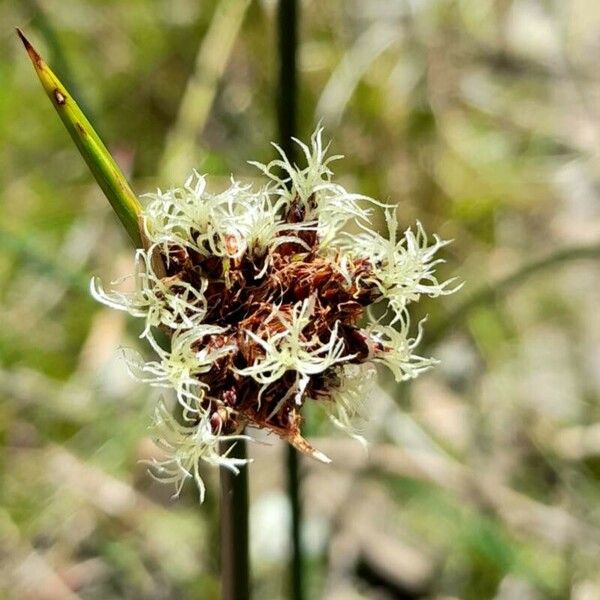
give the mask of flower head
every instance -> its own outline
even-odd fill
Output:
[[[323,405],[335,426],[362,440],[356,424],[368,416],[368,387],[378,363],[390,369],[397,382],[412,378],[433,365],[435,360],[415,354],[422,328],[411,338],[408,306],[424,295],[432,297],[453,292],[451,281],[439,282],[434,271],[441,262],[436,253],[447,243],[434,236],[431,244],[420,224],[399,234],[396,214],[391,208],[360,194],[350,193],[333,180],[332,161],[318,128],[308,146],[298,141],[306,163],[302,168],[291,163],[279,147],[280,158],[266,165],[255,163],[268,180],[259,190],[232,180],[225,192],[209,193],[204,177],[195,171],[182,187],[149,195],[141,224],[150,249],[137,251],[134,292],[105,291],[98,280],[92,282],[92,293],[101,302],[145,320],[143,334],[158,358],[146,362],[138,354],[125,354],[132,375],[153,385],[173,389],[184,410],[182,423],[172,417],[162,402],[156,410],[154,431],[157,441],[167,458],[155,463],[153,473],[157,478],[175,482],[179,491],[185,480],[194,478],[203,496],[203,484],[197,467],[200,461],[237,470],[241,461],[220,453],[219,441],[238,439],[246,426],[268,429],[312,457],[329,461],[301,436],[301,409],[308,400]],[[385,238],[370,227],[370,214],[378,206],[384,208],[390,236]],[[389,323],[373,322],[366,308],[380,301],[388,304],[392,316]],[[170,338],[169,350],[158,344],[152,330],[160,327]],[[343,230],[351,220],[360,230],[355,236]]]

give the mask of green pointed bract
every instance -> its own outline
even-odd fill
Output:
[[[43,60],[19,29],[16,30],[27,51],[37,74],[48,96],[95,178],[135,245],[140,248],[142,244],[139,223],[141,205],[121,170],[90,123],[66,88]]]

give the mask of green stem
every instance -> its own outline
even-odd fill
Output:
[[[471,311],[479,306],[484,305],[505,294],[512,288],[522,283],[532,275],[564,262],[581,259],[600,259],[600,244],[593,244],[588,246],[571,247],[562,249],[554,252],[545,257],[527,263],[513,273],[508,275],[492,284],[485,284],[469,296],[463,303],[459,305],[435,328],[431,331],[426,340],[424,346],[428,347],[441,340],[448,331],[463,320]]]
[[[279,142],[283,150],[292,163],[296,147],[291,138],[297,136],[297,93],[298,83],[297,60],[297,30],[298,12],[296,0],[279,0],[277,20],[279,57],[278,100],[277,112],[278,116]]]
[[[279,0],[277,22],[279,59],[278,98],[278,116],[279,144],[292,163],[294,162],[295,146],[291,138],[297,136],[297,96],[298,80],[297,57],[298,23],[298,0]],[[303,584],[304,580],[304,570],[301,537],[302,511],[300,492],[299,454],[291,445],[286,448],[287,479],[288,492],[291,514],[291,526],[290,531],[291,545],[289,595],[293,600],[302,600],[304,596]]]
[[[288,494],[291,514],[290,527],[291,548],[290,565],[290,597],[294,600],[300,600],[304,599],[303,580],[304,564],[302,550],[301,537],[302,510],[300,498],[300,487],[299,458],[298,451],[290,445],[287,445],[286,454]]]
[[[249,541],[248,528],[248,465],[242,467],[237,475],[222,466],[220,471],[221,491],[221,600],[248,600],[250,596],[250,581],[248,545]],[[233,442],[233,449],[230,443],[223,443],[221,447],[221,453],[229,452],[229,457],[245,459],[247,455],[246,444],[244,440]]]

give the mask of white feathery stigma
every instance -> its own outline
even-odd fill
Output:
[[[331,396],[331,401],[326,405],[330,419],[334,426],[343,431],[358,441],[364,446],[368,445],[366,439],[361,435],[359,425],[368,419],[367,408],[369,391],[373,388],[373,379],[375,375],[375,368],[370,364],[366,363],[361,365],[353,364],[343,364],[337,370],[337,385],[332,387]]]
[[[211,370],[213,363],[235,349],[234,346],[224,346],[214,350],[207,347],[199,349],[194,349],[194,343],[199,339],[224,332],[222,327],[207,325],[200,325],[191,331],[175,332],[171,339],[171,348],[170,352],[162,348],[150,333],[146,337],[152,348],[158,356],[159,360],[144,361],[140,354],[130,349],[123,349],[124,357],[130,373],[136,380],[148,383],[153,386],[173,389],[181,405],[190,413],[202,413],[201,406],[207,387],[197,377]]]
[[[324,343],[314,336],[307,339],[303,333],[304,329],[309,325],[314,305],[314,299],[310,298],[294,305],[289,319],[278,311],[275,316],[283,326],[282,331],[265,340],[251,331],[246,331],[247,335],[264,350],[264,357],[255,361],[253,365],[236,371],[239,375],[250,376],[261,385],[261,393],[270,384],[282,377],[286,371],[295,371],[298,375],[297,381],[303,383],[302,391],[310,375],[321,373],[337,363],[349,360],[354,356],[344,355],[344,345],[338,334],[338,324],[335,324],[328,341]]]
[[[418,333],[416,337],[409,337],[409,319],[406,310],[398,320],[400,327],[387,326],[378,324],[373,325],[367,330],[372,342],[380,346],[382,350],[374,356],[373,361],[387,367],[393,373],[396,383],[416,378],[420,374],[438,363],[436,359],[422,357],[413,353],[423,337],[423,320],[418,325]]]
[[[136,250],[136,268],[134,273],[110,283],[114,286],[133,279],[136,288],[134,292],[105,291],[99,278],[92,278],[90,285],[91,295],[98,301],[114,309],[125,311],[135,317],[145,318],[146,322],[145,327],[140,337],[148,335],[152,327],[165,326],[173,330],[181,330],[190,329],[202,321],[206,313],[206,301],[204,294],[207,282],[203,282],[198,289],[176,277],[160,278],[155,274],[151,257],[156,248],[155,246],[148,251],[141,249]]]
[[[411,228],[406,229],[403,236],[398,237],[398,227],[396,211],[386,209],[385,218],[389,233],[389,238],[384,237],[366,225],[358,224],[363,232],[353,235],[345,233],[339,245],[351,256],[370,256],[374,266],[372,280],[377,286],[395,314],[394,322],[401,319],[406,305],[419,300],[421,295],[433,297],[450,294],[458,290],[460,286],[450,287],[455,282],[455,278],[440,283],[435,275],[435,268],[446,261],[435,257],[438,251],[449,243],[434,235],[434,242],[430,245],[426,234],[420,222],[416,223],[416,234]]]
[[[198,487],[200,502],[204,502],[205,492],[205,485],[200,473],[200,467],[203,462],[214,467],[224,467],[236,473],[240,472],[238,468],[252,461],[233,457],[221,453],[219,447],[222,442],[246,440],[253,439],[246,435],[222,435],[218,432],[214,432],[206,416],[193,426],[183,425],[176,420],[161,398],[156,407],[152,427],[153,439],[160,450],[164,453],[165,457],[146,461],[150,466],[150,474],[157,480],[163,483],[175,483],[175,497],[179,496],[186,480],[193,479]]]

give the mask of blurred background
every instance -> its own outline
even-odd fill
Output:
[[[316,446],[334,458],[332,467],[303,459],[308,598],[321,599],[600,599],[600,4],[595,0],[305,0],[301,6],[300,83],[301,136],[307,137],[321,118],[335,152],[347,157],[336,165],[340,181],[349,188],[398,205],[402,228],[420,219],[428,230],[455,240],[445,251],[444,276],[457,275],[467,283],[457,295],[419,304],[419,315],[430,315],[422,350],[443,362],[411,385],[397,386],[383,378],[369,399],[368,450],[333,432],[318,411],[308,415]],[[219,597],[215,473],[207,473],[212,489],[202,507],[191,484],[177,502],[170,499],[171,489],[152,482],[140,461],[156,455],[147,428],[157,393],[128,378],[117,347],[139,345],[140,322],[93,303],[86,289],[92,273],[111,280],[132,270],[131,246],[47,100],[12,29],[19,24],[81,102],[140,193],[180,183],[193,165],[210,176],[217,189],[232,171],[242,178],[256,176],[246,159],[268,161],[273,155],[277,61],[275,2],[238,0],[0,0],[0,597],[10,599],[210,599]],[[272,446],[252,446],[251,487],[252,554],[255,598],[285,598],[288,510],[282,445],[271,439]]]

